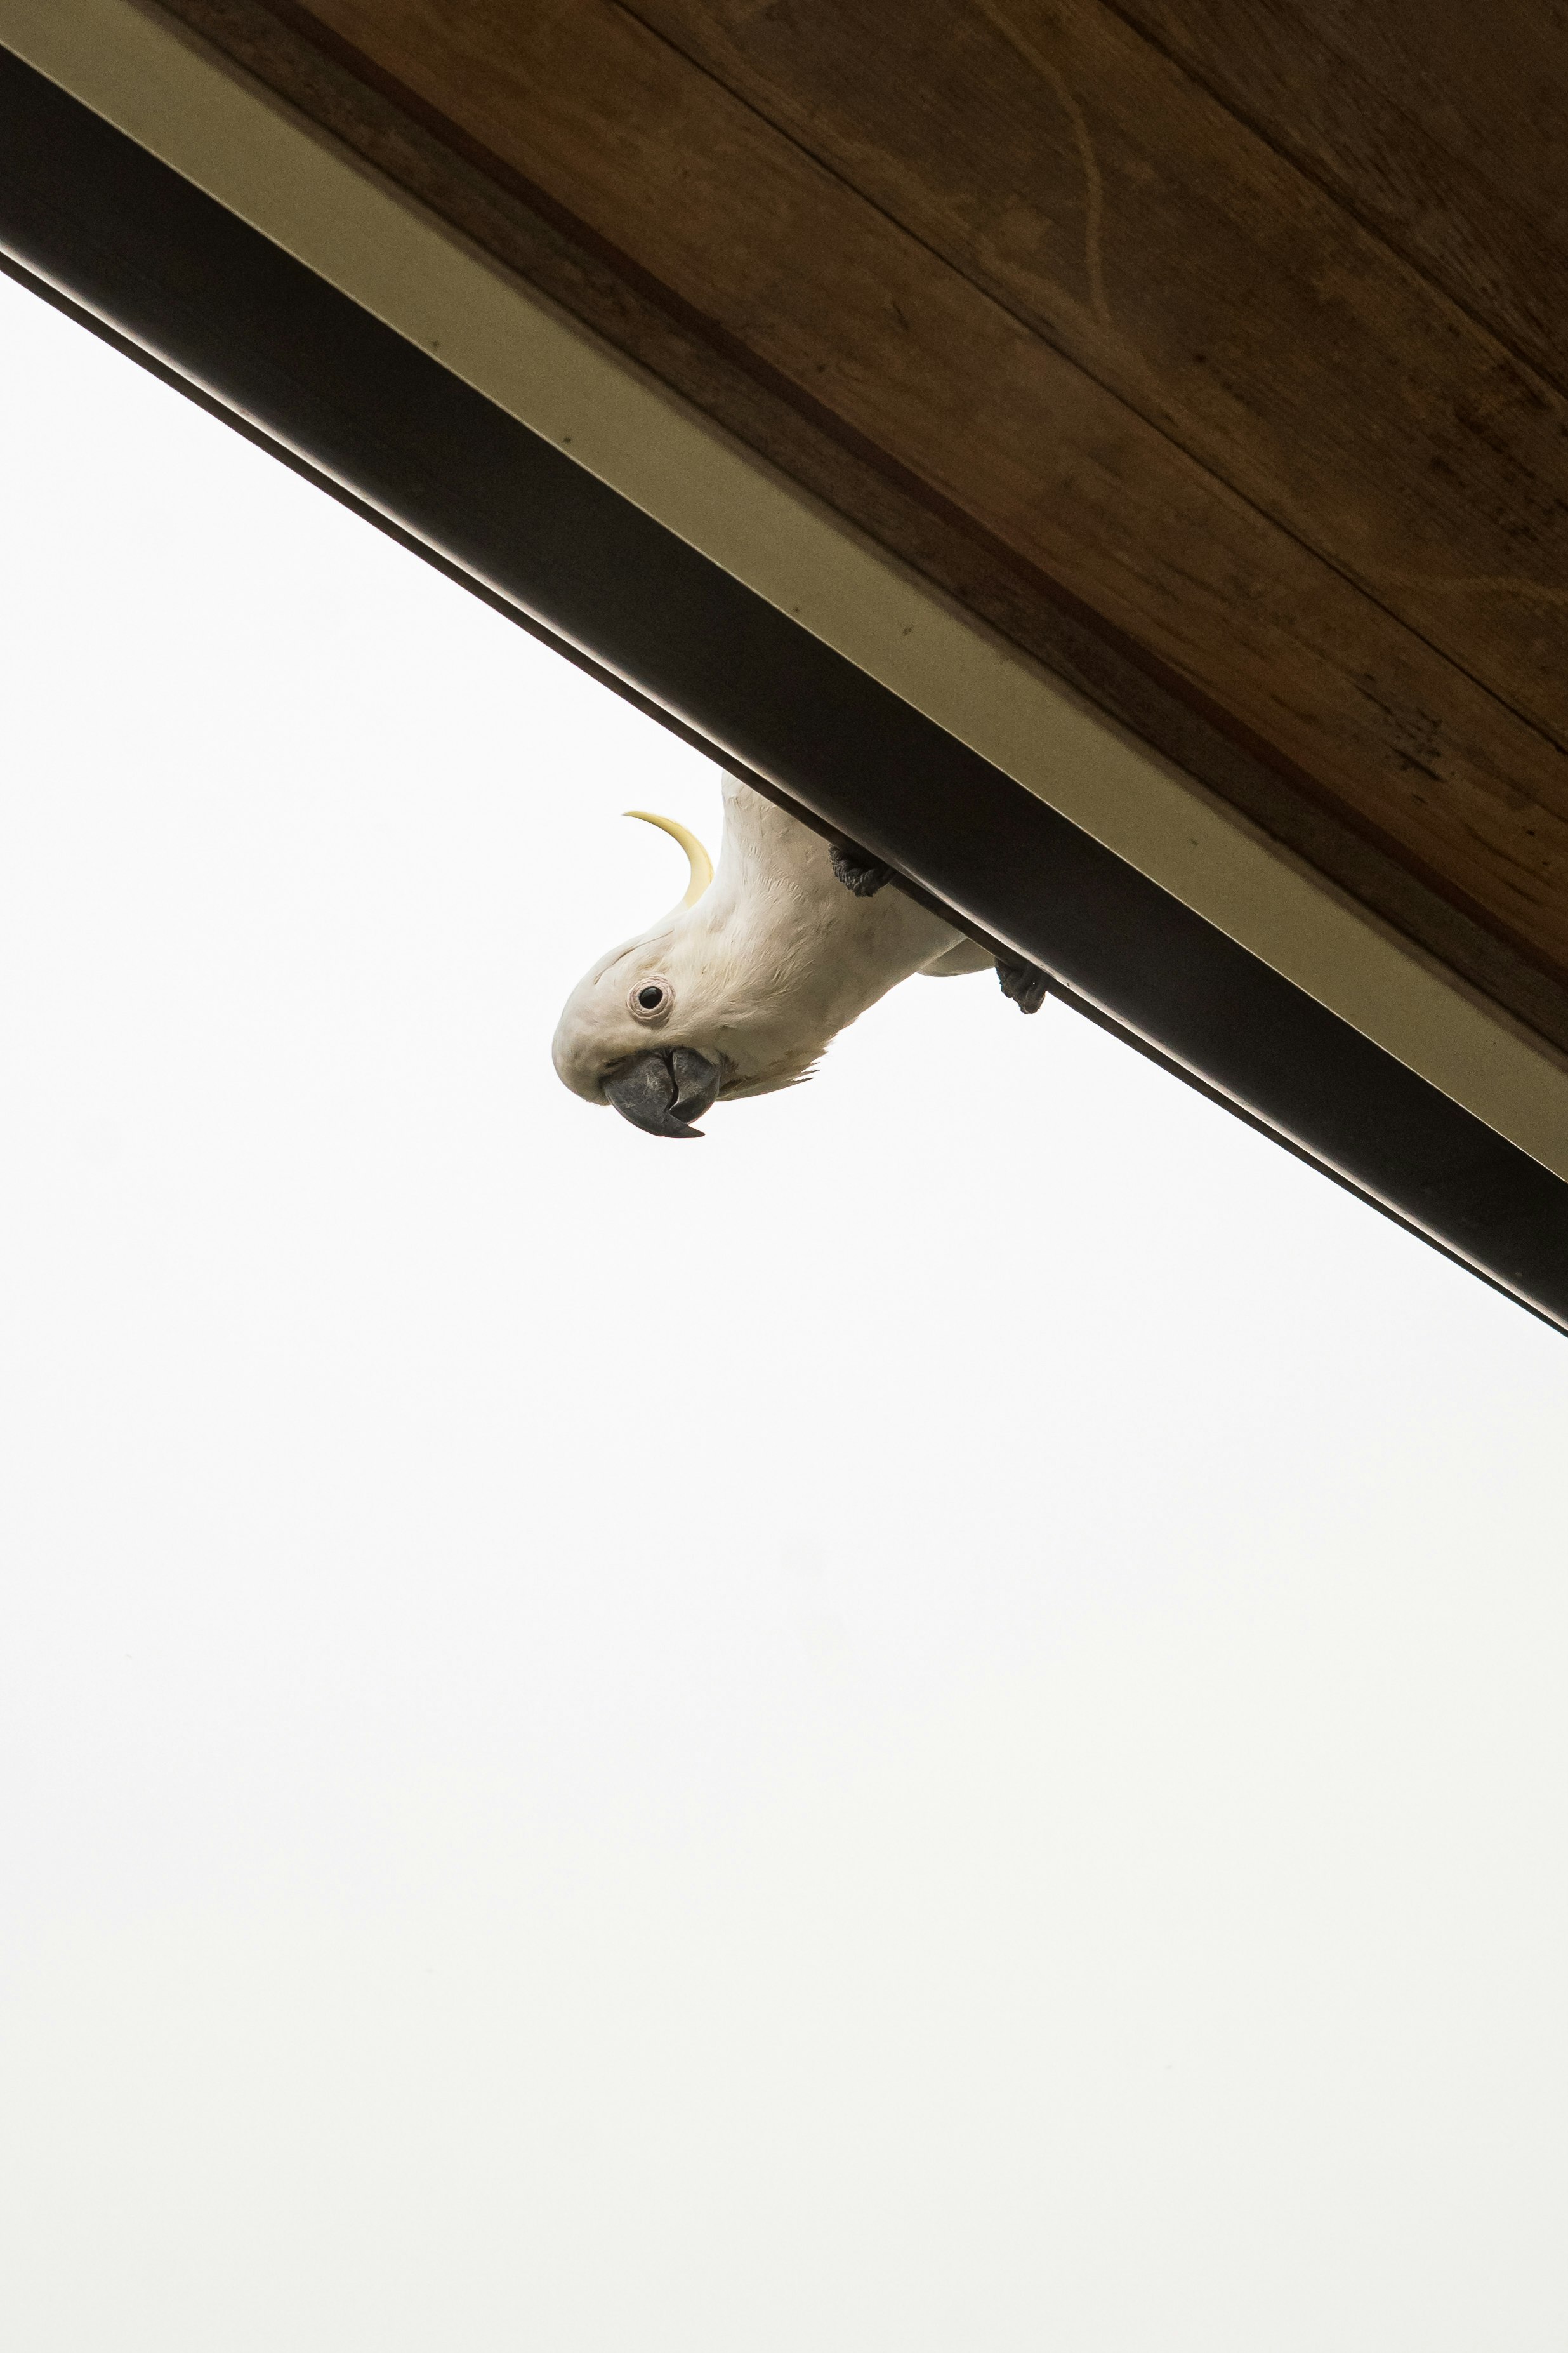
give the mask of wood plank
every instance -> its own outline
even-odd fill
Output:
[[[519,8],[489,0],[456,19],[426,0],[322,0],[315,14],[525,180],[564,206],[767,369],[1168,664],[1561,970],[1568,955],[1568,765],[1554,747],[1191,457],[1090,375],[624,11],[586,0]]]
[[[1111,0],[1116,11],[1338,198],[1562,391],[1568,387],[1568,9],[1551,0]]]
[[[1568,989],[1456,888],[1351,813],[1214,703],[942,503],[796,397],[673,307],[665,292],[634,278],[580,229],[523,197],[499,164],[353,51],[285,24],[260,0],[163,0],[232,60],[349,146],[377,174],[400,187],[672,388],[1080,691],[1528,1027],[1568,1050]]]
[[[879,0],[798,0],[758,10],[746,0],[626,0],[628,12],[653,26],[1297,536],[1566,744],[1568,723],[1563,618],[1568,608],[1568,403],[1098,0],[902,0],[896,44]]]

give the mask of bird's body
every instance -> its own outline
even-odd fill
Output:
[[[661,1134],[694,1134],[689,1123],[713,1102],[767,1092],[804,1080],[834,1037],[898,983],[916,973],[949,975],[984,969],[994,960],[957,929],[894,888],[857,896],[827,842],[748,787],[726,778],[721,863],[710,887],[701,886],[700,847],[668,821],[655,819],[688,843],[695,878],[689,902],[596,964],[572,992],[557,1029],[552,1059],[563,1082],[589,1103],[614,1103],[633,1123]]]

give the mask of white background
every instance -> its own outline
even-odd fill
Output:
[[[0,280],[4,777],[0,806],[0,2338],[29,2353],[1560,2353],[1568,2339],[1568,1586],[1563,1525],[1568,1355],[1562,1339],[1057,1006],[1026,1024],[988,978],[908,985],[841,1041],[808,1087],[716,1111],[697,1153],[674,1152],[565,1094],[547,1060],[556,1008],[584,965],[679,894],[679,853],[619,811],[651,805],[717,832],[713,772],[604,691],[38,303]]]

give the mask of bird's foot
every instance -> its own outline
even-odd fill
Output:
[[[998,958],[996,965],[997,976],[1004,996],[1016,1004],[1026,1016],[1037,1012],[1049,992],[1049,985],[1046,975],[1036,967],[1027,965],[1006,963]]]
[[[872,860],[867,852],[851,844],[831,844],[831,861],[836,879],[858,897],[869,897],[880,890],[892,879],[893,870],[887,864]]]

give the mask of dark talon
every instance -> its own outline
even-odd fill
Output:
[[[1047,975],[1032,965],[1006,963],[998,959],[996,965],[997,976],[1003,995],[1017,1005],[1026,1016],[1037,1012],[1050,991]]]
[[[892,878],[893,871],[889,865],[871,860],[865,851],[852,845],[830,845],[833,871],[837,880],[858,897],[868,897],[883,888]]]

